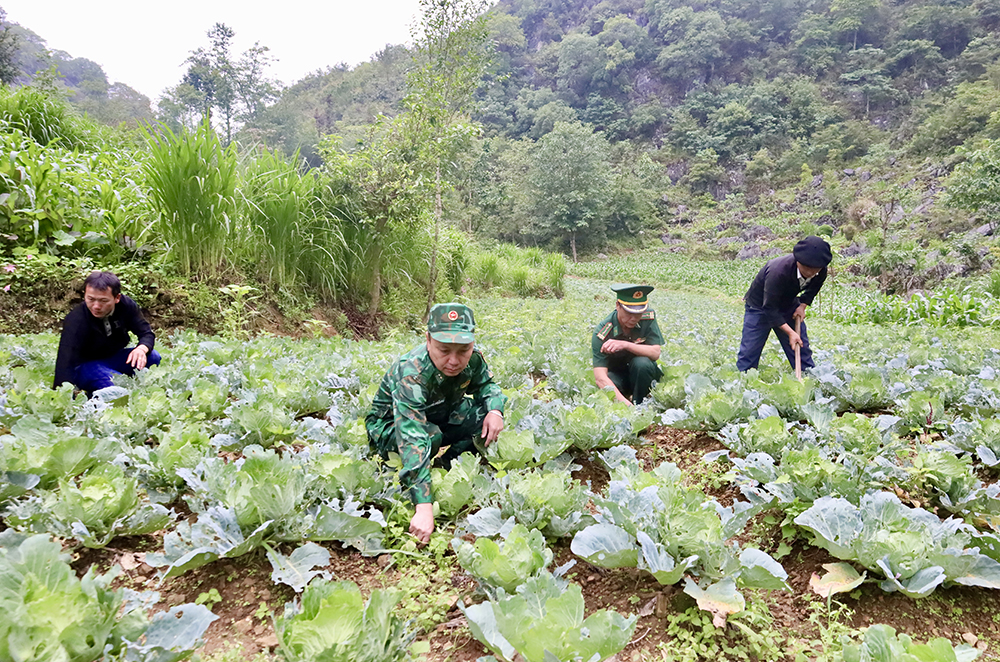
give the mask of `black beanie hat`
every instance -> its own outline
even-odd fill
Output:
[[[810,267],[819,268],[823,268],[829,265],[832,260],[832,254],[830,246],[826,241],[816,236],[809,236],[797,243],[794,248],[793,253],[796,261]]]

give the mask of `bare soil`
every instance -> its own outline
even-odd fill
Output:
[[[272,583],[269,562],[260,551],[235,560],[222,560],[160,583],[155,570],[144,563],[144,553],[162,548],[158,536],[140,536],[115,540],[112,548],[79,551],[73,566],[81,574],[93,564],[102,572],[117,563],[124,567],[118,584],[138,590],[159,590],[163,607],[208,598],[214,588],[221,600],[207,604],[219,618],[208,630],[202,656],[211,656],[238,647],[237,660],[272,652],[278,643],[267,610],[278,612],[295,596],[290,588]],[[970,642],[984,652],[980,660],[1000,660],[1000,591],[967,587],[940,588],[927,598],[915,601],[897,593],[884,593],[876,584],[866,583],[852,595],[837,596],[844,609],[840,620],[852,629],[883,622],[919,641],[945,636],[954,644]],[[632,641],[617,660],[669,660],[662,649],[674,636],[666,630],[676,615],[696,607],[678,586],[661,587],[650,575],[635,569],[606,570],[577,559],[568,576],[582,587],[588,614],[603,608],[640,616]],[[823,564],[837,561],[825,551],[797,541],[781,562],[789,575],[790,592],[754,592],[747,600],[765,606],[772,620],[765,633],[779,639],[781,655],[749,659],[792,660],[795,647],[805,648],[820,636],[819,622],[825,622],[826,603],[812,593],[808,584],[813,574],[823,574]],[[722,448],[718,441],[704,434],[657,427],[645,432],[639,455],[649,469],[666,460],[679,465],[687,479],[722,502],[731,501],[737,493],[721,479],[722,465],[702,462],[704,453]],[[355,581],[363,592],[398,584],[402,574],[387,556],[371,559],[335,543],[326,545],[331,553],[330,573],[337,580]],[[431,662],[471,662],[488,653],[470,634],[460,610],[452,605],[443,623],[417,637],[429,643]],[[581,455],[575,477],[602,490],[609,476],[601,464]],[[750,524],[762,546],[773,552],[780,541],[780,527],[761,520]],[[472,579],[457,567],[446,593],[468,601],[475,591]],[[552,542],[556,566],[574,559],[567,539]],[[724,632],[714,634],[730,646],[742,646],[747,636],[730,624]]]

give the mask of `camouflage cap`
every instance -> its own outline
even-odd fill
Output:
[[[464,304],[452,302],[452,303],[437,304],[431,308],[428,320],[428,331],[431,337],[439,342],[465,344],[474,342],[474,336],[475,324],[472,310]]]
[[[617,300],[627,312],[634,313],[642,313],[647,309],[648,305],[647,297],[654,288],[652,286],[633,284],[614,284],[611,288],[617,295]]]

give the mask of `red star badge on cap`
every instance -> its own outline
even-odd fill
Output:
[[[458,320],[458,316],[459,316],[457,312],[453,310],[448,313],[448,319],[452,321]]]

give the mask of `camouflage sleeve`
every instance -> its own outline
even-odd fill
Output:
[[[409,490],[411,501],[415,504],[433,502],[430,468],[432,460],[433,445],[427,427],[428,423],[426,415],[426,390],[419,372],[405,374],[406,366],[403,366],[404,374],[397,384],[394,396],[393,410],[397,439],[397,444],[402,464],[400,472],[400,481],[404,489]]]
[[[492,374],[482,356],[477,353],[478,363],[473,373],[467,392],[471,394],[477,402],[485,406],[486,411],[498,410],[503,414],[506,399],[500,388],[493,380]]]

